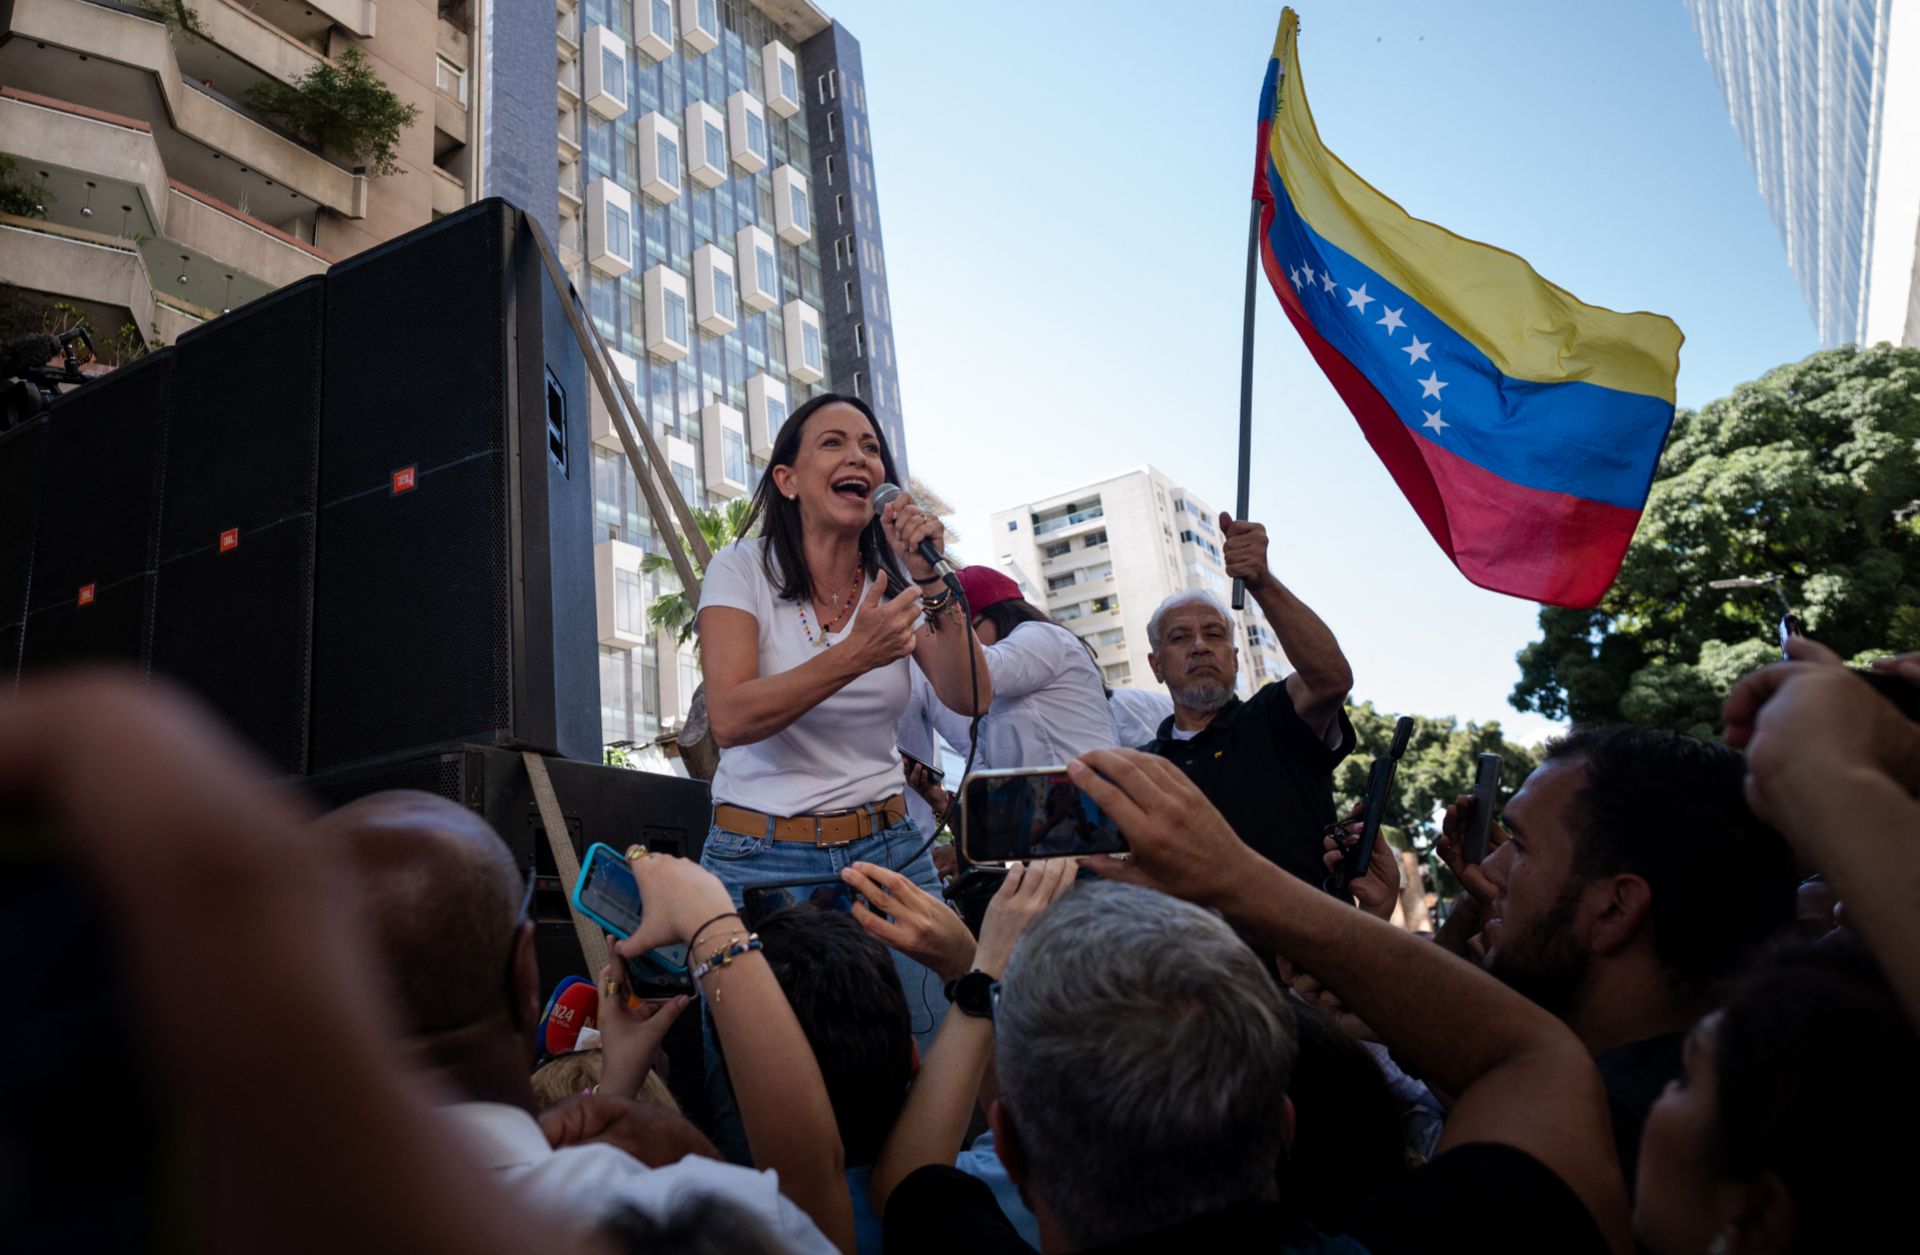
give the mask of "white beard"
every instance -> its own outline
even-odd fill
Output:
[[[1234,696],[1233,684],[1225,682],[1210,683],[1203,681],[1196,681],[1186,686],[1169,683],[1169,692],[1177,705],[1205,714],[1211,714],[1224,707]]]

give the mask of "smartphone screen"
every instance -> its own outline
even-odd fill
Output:
[[[964,852],[970,862],[994,864],[1031,859],[1121,853],[1129,849],[1124,836],[1093,800],[1069,780],[1062,768],[1042,768],[1015,774],[981,774],[970,778],[965,789]]]
[[[746,887],[743,893],[743,921],[749,929],[757,929],[762,921],[779,911],[798,906],[824,911],[850,912],[859,895],[843,881],[835,880],[796,884],[789,883]]]
[[[596,845],[590,852],[579,894],[580,904],[614,929],[620,937],[629,937],[638,929],[641,919],[641,902],[637,884],[630,869],[622,859],[610,853],[607,847]]]

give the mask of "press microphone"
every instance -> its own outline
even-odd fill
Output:
[[[546,1055],[557,1055],[574,1050],[581,1031],[597,1024],[598,988],[593,983],[576,976],[568,976],[556,987],[540,1020],[537,1036],[541,1051]]]
[[[916,549],[919,556],[936,570],[950,589],[964,601],[964,594],[960,587],[953,564],[934,545],[930,539],[922,539]],[[895,484],[883,482],[872,490],[869,500],[875,519],[879,518],[886,507],[903,494],[903,490]]]

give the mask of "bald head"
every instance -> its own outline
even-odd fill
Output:
[[[363,926],[372,938],[409,1036],[426,1036],[498,1021],[504,1030],[516,1031],[513,987],[507,973],[516,944],[517,914],[525,883],[504,842],[480,816],[444,798],[418,791],[392,791],[371,795],[328,814],[313,825],[314,837],[340,852],[356,881],[354,902]]]

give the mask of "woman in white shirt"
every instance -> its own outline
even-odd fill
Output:
[[[934,892],[939,884],[926,854],[905,865],[924,837],[907,814],[895,730],[908,699],[910,666],[921,668],[942,703],[963,715],[992,701],[991,674],[938,575],[915,550],[921,541],[943,542],[943,525],[903,493],[876,519],[867,500],[873,489],[897,475],[878,423],[861,400],[823,393],[796,410],[780,431],[748,520],[761,522],[761,536],[734,544],[714,556],[704,577],[698,612],[709,726],[722,754],[712,785],[714,812],[702,859],[740,902],[745,885],[809,877],[831,882],[852,861],[869,861],[900,871]]]
[[[974,769],[995,769],[1064,764],[1086,752],[1119,744],[1104,684],[1086,643],[1022,597],[1017,582],[991,567],[974,565],[957,572],[993,679],[993,699],[980,725]],[[968,719],[948,709],[934,708],[933,721],[942,738],[959,750],[968,746]]]

